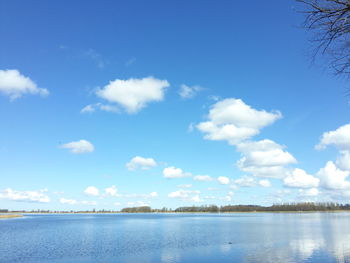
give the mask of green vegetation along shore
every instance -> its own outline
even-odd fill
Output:
[[[129,213],[141,213],[164,212],[197,213],[222,213],[245,212],[320,212],[343,211],[350,211],[350,204],[326,203],[311,203],[297,203],[275,204],[271,206],[247,205],[236,205],[218,206],[214,205],[204,206],[194,206],[180,207],[173,210],[165,208],[161,209],[153,209],[149,206],[137,207],[123,208],[120,212]]]
[[[3,214],[0,214],[0,218],[6,218],[19,217],[23,214],[39,213],[42,214],[63,214],[86,213],[223,213],[252,212],[350,212],[350,204],[328,203],[319,203],[308,202],[304,203],[295,203],[275,204],[270,206],[250,205],[231,205],[221,206],[213,205],[193,206],[179,207],[175,209],[165,207],[160,209],[158,208],[151,208],[150,206],[128,207],[124,208],[119,211],[101,209],[103,210],[95,210],[97,209],[74,211],[40,210],[24,211],[26,210],[16,211],[11,211],[3,209]]]

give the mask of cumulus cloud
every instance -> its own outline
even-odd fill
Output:
[[[90,187],[87,187],[84,191],[85,194],[89,196],[99,196],[99,189],[93,186],[88,186]]]
[[[188,86],[184,84],[183,85],[182,84],[178,93],[179,94],[181,98],[185,99],[189,99],[195,97],[197,93],[204,89],[203,88],[199,86]]]
[[[333,131],[326,132],[322,135],[320,143],[316,145],[316,149],[323,149],[327,147],[329,145],[334,145],[340,150],[345,150],[350,151],[350,124],[349,124],[342,126],[337,129]]]
[[[282,117],[281,113],[277,111],[273,112],[268,112],[264,110],[257,110],[246,104],[240,99],[231,98],[222,100],[214,104],[211,108],[208,115],[208,121],[197,124],[198,129],[205,134],[204,138],[210,140],[226,140],[230,144],[235,145],[258,134],[262,128],[271,124],[278,119]]]
[[[285,186],[291,187],[302,188],[313,188],[318,187],[320,180],[320,179],[306,173],[304,170],[296,168],[286,177],[285,177],[283,181]]]
[[[165,80],[160,80],[153,77],[145,77],[147,78],[137,79],[133,78],[125,80],[117,79],[111,82],[107,85],[96,92],[96,95],[112,103],[115,103],[122,107],[129,113],[135,113],[139,112],[142,108],[146,107],[150,102],[162,101],[164,97],[165,89],[171,85]]]
[[[11,101],[21,97],[26,94],[38,95],[45,96],[49,95],[48,89],[38,88],[35,82],[34,82],[29,78],[23,75],[17,70],[0,70],[0,93],[10,97]]]
[[[256,179],[251,177],[245,176],[244,177],[237,179],[233,181],[234,185],[237,185],[241,187],[253,187],[257,186],[266,187],[271,187],[271,185],[270,181],[265,179],[257,181]]]
[[[205,182],[213,181],[213,178],[207,175],[197,175],[192,178],[196,181],[207,181]]]
[[[350,172],[350,124],[349,124],[342,126],[337,129],[333,131],[326,132],[322,135],[320,143],[316,145],[316,149],[323,149],[327,147],[329,145],[334,145],[339,151],[339,155],[336,161],[336,165],[339,169]]]
[[[191,173],[185,172],[182,169],[171,166],[172,167],[168,167],[163,170],[163,176],[166,178],[178,178],[191,177],[192,175]]]
[[[320,185],[325,188],[328,189],[333,190],[337,190],[350,189],[350,183],[347,179],[349,175],[349,171],[345,171],[341,170],[338,168],[336,166],[332,161],[328,161],[325,167],[320,169],[316,175],[320,180]]]
[[[197,202],[201,202],[202,201],[199,196],[200,192],[201,191],[195,190],[187,190],[179,189],[179,190],[169,193],[168,196],[170,198],[176,198],[181,199],[187,201]]]
[[[1,191],[0,192],[0,198],[2,199],[6,199],[16,201],[27,202],[46,203],[50,202],[50,199],[46,193],[48,189],[43,189],[36,191],[17,191],[10,188],[7,188]]]
[[[89,153],[94,151],[94,147],[93,144],[88,141],[84,140],[80,140],[78,141],[74,141],[69,143],[63,144],[60,148],[70,149],[71,152],[75,154]]]
[[[152,158],[146,158],[139,156],[137,156],[133,158],[132,157],[131,161],[126,164],[127,169],[132,171],[138,169],[147,170],[157,166],[157,165],[156,161]]]
[[[237,165],[242,171],[251,173],[255,176],[265,177],[280,178],[284,177],[286,173],[285,167],[286,165],[296,163],[296,159],[288,152],[283,149],[284,147],[278,144],[271,140],[266,139],[259,141],[250,141],[239,143],[237,146],[237,150],[242,153],[242,157],[237,163]]]
[[[220,184],[226,185],[230,183],[230,179],[227,177],[221,176],[220,175],[217,179]]]
[[[341,170],[350,171],[350,152],[348,151],[342,151],[338,157],[336,161],[336,166],[340,168]]]
[[[118,191],[115,185],[110,186],[112,187],[105,188],[105,191],[106,195],[110,196],[115,197],[119,196]]]

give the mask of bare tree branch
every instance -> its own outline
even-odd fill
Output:
[[[306,8],[300,12],[305,14],[305,21],[303,26],[309,30],[314,32],[313,38],[311,40],[315,45],[315,49],[314,58],[319,54],[330,56],[331,62],[331,66],[334,70],[335,74],[345,74],[350,76],[350,0],[296,0],[296,1],[304,4]]]

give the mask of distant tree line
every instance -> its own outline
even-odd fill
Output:
[[[121,212],[126,213],[151,213],[152,211],[151,207],[147,206],[142,206],[138,207],[131,207],[123,208],[121,211]]]
[[[305,202],[303,203],[292,203],[274,204],[271,206],[247,205],[234,205],[220,206],[212,205],[194,206],[190,206],[180,207],[173,210],[165,208],[159,209],[153,209],[148,206],[125,208],[122,209],[121,212],[126,213],[155,213],[159,212],[192,213],[214,213],[237,212],[281,212],[288,211],[292,212],[299,211],[343,211],[350,210],[350,204],[340,204],[331,202],[323,203]]]
[[[218,213],[241,212],[292,212],[315,211],[350,211],[350,204],[342,204],[331,202],[320,203],[308,202],[301,203],[290,203],[274,204],[270,206],[248,205],[231,205],[221,206],[213,205],[193,206],[189,206],[179,207],[175,209],[168,208],[164,207],[160,209],[153,209],[149,206],[131,207],[127,207],[120,210],[122,211],[107,210],[103,209],[99,210],[94,209],[89,211],[88,210],[84,211],[53,211],[49,210],[15,211],[10,211],[6,209],[0,209],[0,212],[4,213],[9,212],[34,213],[121,213],[190,213]]]

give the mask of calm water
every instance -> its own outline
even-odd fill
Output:
[[[0,220],[0,262],[126,262],[130,263],[145,262],[161,262],[165,263],[188,262],[261,262],[282,263],[295,262],[350,262],[350,213],[327,213],[285,214],[262,213],[246,214],[236,214],[215,215],[207,214],[189,214],[183,215],[161,214],[79,215],[30,215],[23,218]]]

